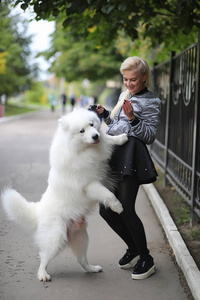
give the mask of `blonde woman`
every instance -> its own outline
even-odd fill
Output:
[[[155,182],[157,175],[154,165],[147,149],[146,144],[152,144],[155,138],[160,114],[160,100],[152,93],[150,70],[146,61],[138,57],[134,56],[126,59],[122,64],[120,70],[123,76],[123,81],[127,90],[120,95],[119,100],[112,112],[107,111],[103,106],[97,105],[97,111],[108,126],[107,131],[108,135],[118,135],[125,132],[129,138],[127,143],[114,149],[110,163],[111,168],[117,183],[115,194],[123,206],[124,211],[119,215],[108,209],[103,206],[100,207],[100,214],[114,231],[123,239],[128,248],[125,254],[119,261],[119,266],[125,269],[133,267],[132,275],[132,279],[144,279],[155,273],[155,267],[153,257],[151,256],[147,247],[146,237],[143,225],[135,210],[135,202],[140,184]]]

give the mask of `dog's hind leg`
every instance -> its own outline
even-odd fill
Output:
[[[52,256],[56,256],[48,252],[43,250],[39,253],[40,257],[40,265],[39,267],[37,276],[40,281],[49,281],[51,280],[51,276],[47,273],[47,268],[49,261],[54,257]]]
[[[40,265],[39,267],[37,276],[40,281],[49,281],[51,280],[51,276],[47,273],[47,267],[49,263],[62,249],[66,243],[67,239],[66,232],[66,228],[62,228],[58,226],[56,226],[52,227],[52,223],[46,231],[44,227],[43,228],[39,228],[38,232],[36,234],[36,242],[40,249],[39,256],[40,254]]]
[[[70,234],[69,244],[72,249],[73,252],[77,258],[78,261],[84,270],[90,273],[95,273],[100,272],[102,271],[102,267],[97,265],[93,265],[89,264],[87,258],[87,254],[88,244],[89,240],[86,228],[86,225],[84,225],[81,229],[77,231],[72,234]]]

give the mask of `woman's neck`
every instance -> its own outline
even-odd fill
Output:
[[[132,96],[135,95],[140,95],[148,91],[147,87],[144,88],[138,92],[134,94],[130,93]]]

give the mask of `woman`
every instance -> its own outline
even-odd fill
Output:
[[[147,149],[146,144],[151,144],[154,140],[159,122],[160,108],[160,100],[150,91],[151,85],[150,69],[146,61],[135,56],[126,59],[122,64],[120,70],[123,76],[124,85],[127,87],[127,91],[121,94],[118,102],[111,113],[99,104],[97,107],[97,112],[102,117],[108,126],[107,133],[111,135],[118,135],[122,133],[127,133],[129,139],[127,143],[121,146],[116,146],[113,152],[110,164],[117,183],[115,194],[123,206],[123,212],[119,215],[111,210],[101,206],[100,211],[101,215],[109,225],[124,241],[127,244],[128,248],[125,254],[119,261],[119,266],[126,269],[133,266],[132,279],[145,279],[155,272],[155,267],[153,257],[151,256],[147,247],[146,237],[143,225],[135,210],[135,204],[136,198],[140,184],[150,183],[156,181],[157,173]]]

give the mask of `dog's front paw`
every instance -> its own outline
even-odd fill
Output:
[[[118,201],[117,201],[109,207],[115,212],[119,214],[122,213],[123,209],[122,204]]]
[[[128,141],[128,137],[127,134],[123,133],[125,134],[122,134],[118,136],[119,140],[118,141],[119,145],[121,145],[127,142]]]
[[[46,282],[51,281],[51,276],[49,274],[48,275],[46,271],[43,272],[39,271],[38,272],[37,276],[40,281]]]

